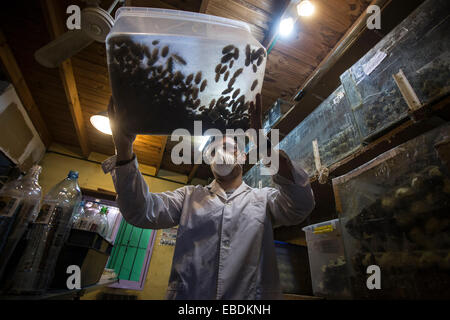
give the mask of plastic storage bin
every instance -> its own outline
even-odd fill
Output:
[[[223,131],[226,128],[241,128],[245,130],[249,127],[248,107],[262,87],[267,55],[265,48],[252,36],[248,25],[242,22],[203,14],[171,10],[124,7],[117,10],[115,23],[106,41],[109,73],[117,114],[124,127],[129,133],[170,135],[175,129],[184,128],[194,135],[194,120],[202,120],[202,129],[215,128]]]
[[[100,279],[112,250],[113,245],[97,233],[84,230],[72,229],[69,237],[61,251],[56,264],[55,271],[55,275],[51,284],[51,288],[58,289],[67,289],[66,283],[68,275],[66,272],[68,266],[73,265],[79,266],[81,270],[81,288],[91,285],[96,284]]]
[[[345,249],[350,267],[354,298],[406,299],[427,298],[450,299],[450,178],[448,152],[442,152],[442,142],[450,140],[450,125],[446,125],[429,132],[386,152],[362,166],[332,181],[336,200],[336,207],[340,216]],[[368,265],[378,265],[381,270],[381,290],[369,290],[366,286],[367,275],[366,270]]]
[[[258,163],[254,165],[251,169],[249,169],[243,177],[244,182],[248,185],[254,188],[275,187],[277,186],[273,183],[272,175],[263,175],[260,173],[261,165],[258,161]]]
[[[280,120],[283,115],[287,113],[292,106],[290,103],[281,99],[277,99],[277,100],[273,105],[266,113],[264,116],[263,123],[263,127],[265,131],[266,132],[267,132]]]
[[[304,227],[302,230],[305,232],[310,266],[313,292],[315,296],[325,297],[329,298],[346,299],[351,297],[350,282],[345,256],[341,227],[338,219],[332,220]]]
[[[312,144],[313,140],[317,140],[322,165],[328,167],[337,162],[356,150],[361,147],[361,138],[347,99],[346,94],[342,86],[340,86],[325,100],[306,118],[279,143],[278,148],[283,150],[288,154],[292,161],[296,162],[307,172],[310,177],[315,175],[316,171]]]
[[[279,273],[282,292],[286,294],[312,295],[312,289],[310,272],[308,260],[308,253],[306,247],[283,242],[275,241],[275,249],[277,260],[277,264]]]
[[[446,0],[428,0],[419,7],[354,65],[341,76],[341,81],[346,91],[357,122],[364,140],[371,141],[388,129],[407,118],[409,109],[392,77],[401,69],[411,84],[422,104],[427,103],[449,93],[450,89],[450,22],[447,15],[450,10],[450,2]]]

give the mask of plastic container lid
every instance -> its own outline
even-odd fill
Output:
[[[215,24],[219,24],[239,28],[243,28],[250,32],[250,28],[248,24],[244,22],[200,13],[190,12],[177,10],[165,9],[150,8],[134,7],[120,7],[116,12],[115,19],[118,20],[121,16],[140,17],[146,17],[167,19],[189,21],[199,23],[199,22]]]

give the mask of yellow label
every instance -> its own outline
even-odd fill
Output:
[[[332,225],[327,225],[323,226],[315,227],[313,231],[314,234],[318,234],[323,233],[332,232],[334,229]]]

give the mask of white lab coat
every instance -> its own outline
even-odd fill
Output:
[[[225,192],[215,180],[207,186],[193,185],[184,186],[173,191],[158,193],[149,192],[148,187],[139,171],[136,159],[128,164],[115,167],[115,156],[106,160],[103,164],[104,172],[111,172],[117,194],[120,211],[128,223],[141,228],[158,229],[179,225],[167,295],[167,299],[281,299],[281,291],[276,259],[272,228],[276,226],[300,224],[314,208],[314,198],[307,174],[293,163],[294,183],[278,175],[273,176],[274,182],[280,187],[256,189],[250,187],[243,182],[228,198]]]

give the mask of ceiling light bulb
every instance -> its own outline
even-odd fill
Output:
[[[299,16],[311,16],[314,12],[315,9],[313,4],[308,0],[304,0],[300,2],[297,7],[297,11]]]
[[[110,125],[106,110],[96,115],[91,116],[90,121],[93,126],[98,130],[105,134],[112,135],[112,133]]]
[[[280,35],[285,36],[287,36],[292,32],[294,24],[294,20],[293,19],[289,17],[290,18],[285,18],[282,20],[281,21],[279,27],[279,31]]]

